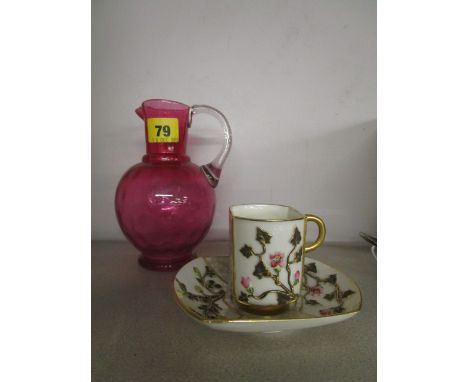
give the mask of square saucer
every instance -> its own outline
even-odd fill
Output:
[[[340,322],[352,317],[360,311],[362,303],[362,296],[359,287],[353,280],[343,273],[326,264],[310,258],[305,257],[303,286],[296,302],[285,312],[271,316],[257,315],[243,311],[231,298],[231,289],[229,283],[229,256],[214,256],[197,258],[184,265],[178,272],[174,281],[174,288],[177,302],[184,312],[196,321],[213,329],[225,331],[258,333],[311,328]]]

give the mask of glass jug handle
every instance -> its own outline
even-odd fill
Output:
[[[193,115],[205,113],[214,117],[220,123],[224,130],[224,143],[222,149],[214,159],[208,164],[201,166],[201,169],[210,184],[213,188],[217,186],[223,165],[229,153],[232,142],[232,136],[229,124],[225,116],[221,112],[214,108],[206,105],[193,105],[190,110],[190,119],[189,126],[190,126]]]

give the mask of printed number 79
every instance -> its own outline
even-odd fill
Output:
[[[163,125],[156,125],[155,127],[157,130],[157,134],[156,134],[158,137],[161,136],[161,129],[165,137],[169,137],[170,135],[170,126],[166,125],[162,126]]]

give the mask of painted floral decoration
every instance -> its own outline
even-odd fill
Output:
[[[328,316],[345,312],[344,304],[346,299],[356,292],[352,290],[342,290],[337,281],[337,274],[331,274],[325,277],[319,277],[317,273],[317,268],[315,263],[308,263],[304,269],[304,282],[302,288],[306,290],[306,293],[300,295],[301,302],[310,305],[323,305],[315,299],[307,298],[309,296],[319,296],[328,302],[336,301],[336,305],[319,310],[320,316]],[[332,287],[332,290],[322,296],[324,292],[324,286]],[[315,282],[314,286],[309,286],[309,280],[313,280]]]
[[[273,282],[272,289],[267,290],[257,295],[254,293],[254,289],[250,286],[250,282],[246,284],[246,276],[242,276],[241,283],[246,290],[239,293],[238,300],[247,304],[251,300],[261,300],[271,293],[276,293],[278,304],[283,304],[290,303],[296,300],[296,295],[293,287],[299,284],[301,276],[301,271],[296,271],[293,276],[290,265],[302,262],[302,247],[299,246],[302,240],[301,234],[298,228],[295,226],[289,243],[293,246],[287,256],[283,253],[278,251],[269,255],[270,265],[273,271],[268,270],[264,263],[263,258],[267,250],[267,245],[271,242],[272,235],[258,227],[256,229],[256,241],[260,244],[262,251],[258,253],[253,250],[252,246],[246,244],[239,250],[244,257],[249,258],[253,255],[257,257],[258,261],[252,273],[252,275],[259,279],[266,278],[270,278]],[[287,285],[280,280],[280,274],[284,269],[287,274]]]
[[[246,289],[249,288],[250,284],[250,278],[248,277],[241,277],[241,283]]]
[[[338,279],[338,275],[334,273],[330,274],[319,270],[315,262],[310,262],[304,265],[304,270],[302,287],[295,304],[292,308],[294,312],[301,312],[305,309],[306,314],[325,317],[345,313],[347,310],[345,306],[346,301],[357,292],[347,288],[343,288]],[[196,304],[191,310],[199,317],[203,319],[224,319],[223,306],[227,306],[242,317],[244,313],[231,306],[228,291],[228,286],[224,280],[220,278],[213,267],[208,265],[203,268],[193,267],[193,274],[192,291],[188,289],[186,285],[176,278],[178,286],[177,293]],[[256,295],[251,285],[251,276],[242,276],[241,281],[245,295],[250,296]],[[298,280],[297,271],[293,275],[293,280]],[[302,276],[299,271],[299,278]]]
[[[272,255],[269,256],[271,262],[270,263],[271,267],[275,268],[276,267],[283,267],[285,266],[284,253],[281,252],[277,252]]]
[[[198,308],[202,317],[207,318],[217,318],[221,311],[221,306],[217,303],[225,298],[226,292],[221,284],[215,279],[216,273],[211,267],[206,266],[203,274],[198,267],[193,267],[193,269],[197,283],[194,288],[197,293],[193,293],[188,290],[185,284],[181,282],[176,278],[180,292],[190,300],[199,302]]]
[[[323,316],[331,316],[333,314],[333,310],[329,308],[325,309],[321,309],[320,311],[320,314]]]
[[[297,285],[299,283],[300,279],[300,272],[301,271],[297,270],[294,275],[294,280],[293,285]]]
[[[320,296],[323,292],[323,288],[321,287],[310,287],[309,290],[309,294],[313,296]]]

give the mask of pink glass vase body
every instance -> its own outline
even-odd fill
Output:
[[[118,222],[127,239],[141,252],[139,263],[147,269],[165,271],[176,270],[193,258],[193,250],[206,235],[211,225],[215,209],[215,188],[218,182],[222,166],[231,146],[231,133],[227,121],[221,113],[208,106],[189,106],[172,101],[160,100],[147,100],[135,111],[145,121],[146,143],[147,154],[143,158],[142,162],[130,168],[123,176],[118,185],[115,198],[115,205]],[[185,153],[187,133],[193,114],[207,113],[217,118],[225,129],[225,143],[222,151],[211,163],[200,167],[192,163]],[[173,130],[177,127],[177,135]]]

